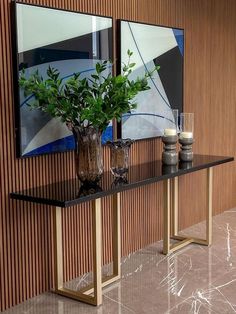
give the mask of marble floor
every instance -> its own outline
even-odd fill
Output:
[[[135,313],[139,314],[186,313],[198,314],[209,313],[236,313],[236,209],[232,209],[214,217],[213,222],[213,244],[210,248],[197,245],[190,245],[167,257],[161,254],[162,241],[155,243],[122,259],[122,280],[104,289],[103,305],[98,308],[84,304],[50,293],[43,294],[4,312],[4,314],[21,314],[25,313],[42,314],[62,314],[66,313],[93,314],[126,314]],[[190,228],[186,231],[204,237],[205,225],[201,223]],[[77,286],[81,283],[87,282],[89,275],[85,276],[69,284]]]

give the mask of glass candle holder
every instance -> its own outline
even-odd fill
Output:
[[[194,126],[194,113],[180,113],[180,138],[193,138]]]
[[[192,145],[194,141],[194,136],[193,138],[194,130],[194,113],[181,113],[180,116],[180,127],[179,142],[181,145],[181,149],[179,153],[179,157],[180,161],[182,161],[189,162],[193,160],[193,156]]]
[[[178,131],[179,131],[178,122],[178,117],[179,117],[178,113],[178,109],[171,109],[169,110],[164,112],[163,116],[164,116],[166,123],[166,127],[163,132],[165,134],[162,136],[172,136],[177,135]]]
[[[164,165],[171,166],[176,165],[178,162],[178,155],[176,151],[176,144],[178,139],[177,135],[178,131],[178,111],[177,109],[171,110],[171,109],[167,111],[166,111],[164,115],[166,122],[167,127],[164,130],[164,134],[162,137],[162,141],[164,145],[163,150],[164,148],[162,155],[162,162]]]
[[[110,168],[113,175],[117,178],[125,178],[127,174],[128,170],[129,162],[129,153],[130,147],[131,145],[134,141],[130,139],[119,139],[119,140],[112,142],[108,142],[106,143],[110,146],[111,154],[111,168]]]

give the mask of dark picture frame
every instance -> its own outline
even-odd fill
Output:
[[[137,140],[158,137],[162,136],[165,128],[173,127],[174,119],[171,109],[178,109],[181,113],[183,110],[183,93],[184,71],[184,30],[179,28],[173,28],[159,25],[137,22],[126,20],[118,20],[117,33],[119,37],[119,44],[117,47],[117,54],[118,58],[117,65],[117,69],[119,73],[122,71],[122,65],[127,62],[128,58],[127,53],[128,48],[133,52],[132,61],[136,64],[130,78],[136,78],[143,75],[147,71],[154,69],[156,65],[161,66],[159,70],[154,72],[153,77],[149,80],[150,90],[141,93],[136,97],[137,109],[132,110],[130,113],[123,115],[122,122],[117,125],[117,133],[119,138],[129,138]]]
[[[100,61],[113,59],[113,21],[112,17],[58,9],[46,6],[37,5],[14,1],[12,4],[12,31],[13,53],[14,83],[15,119],[16,135],[16,153],[17,157],[27,157],[56,152],[62,152],[74,149],[75,145],[72,133],[57,119],[53,119],[48,115],[38,110],[31,110],[28,105],[33,99],[33,95],[26,98],[18,83],[20,72],[24,68],[28,76],[37,69],[43,77],[46,77],[46,71],[49,65],[58,69],[65,80],[71,76],[76,72],[82,72],[84,76],[92,75],[96,62]],[[113,138],[113,127],[112,121],[104,132],[102,138],[103,143]],[[111,66],[107,71],[112,71]]]

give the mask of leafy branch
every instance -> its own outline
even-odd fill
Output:
[[[92,125],[102,131],[106,128],[110,120],[116,118],[119,122],[123,114],[128,112],[137,106],[134,100],[135,96],[140,92],[150,89],[148,82],[148,78],[160,67],[155,67],[153,71],[145,73],[143,77],[130,80],[129,77],[133,70],[135,63],[131,63],[132,52],[128,49],[128,63],[123,65],[123,73],[114,77],[110,73],[105,76],[104,73],[109,65],[108,61],[101,62],[96,63],[95,70],[91,77],[81,78],[81,73],[76,73],[69,79],[65,83],[60,76],[60,72],[56,69],[49,67],[47,71],[47,79],[43,79],[37,70],[27,79],[23,70],[19,80],[19,85],[24,90],[25,96],[34,94],[35,98],[34,102],[29,105],[33,108],[37,108],[44,112],[48,113],[53,117],[58,117],[63,122],[69,123],[73,126],[77,126],[84,127]]]

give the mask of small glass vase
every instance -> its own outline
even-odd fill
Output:
[[[130,139],[119,139],[119,140],[112,142],[108,142],[106,143],[110,146],[111,152],[111,168],[110,168],[113,175],[117,178],[125,178],[128,172],[129,160],[129,153],[130,147],[131,145],[134,141]]]
[[[72,130],[75,140],[76,145],[75,154],[75,163],[77,175],[80,181],[85,185],[93,185],[97,183],[101,179],[103,172],[103,155],[101,141],[101,132],[95,128],[91,126],[85,127],[79,127],[75,126]]]

